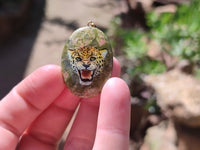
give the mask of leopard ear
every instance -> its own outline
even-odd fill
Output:
[[[69,48],[67,53],[69,57],[70,59],[71,57],[71,56],[74,50],[70,49]]]
[[[100,52],[104,59],[105,59],[105,58],[107,54],[107,50],[105,48],[104,50],[100,50]]]

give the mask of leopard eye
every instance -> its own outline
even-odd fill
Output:
[[[92,61],[96,60],[96,57],[90,57],[90,61]]]
[[[76,57],[76,61],[81,61],[82,59],[80,57]]]

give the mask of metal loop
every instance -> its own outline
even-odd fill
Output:
[[[88,21],[88,22],[87,26],[92,27],[96,27],[96,26],[92,20]]]

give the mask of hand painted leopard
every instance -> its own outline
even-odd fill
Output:
[[[68,50],[68,55],[70,62],[70,64],[73,70],[79,77],[79,81],[81,85],[90,85],[95,77],[99,75],[102,71],[105,57],[106,57],[107,51],[106,49],[100,50],[97,49],[97,48],[90,46],[86,46],[73,50]]]

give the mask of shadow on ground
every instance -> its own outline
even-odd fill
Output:
[[[38,31],[44,15],[45,8],[45,4],[46,4],[45,0],[34,0],[32,5],[30,17],[28,20],[27,24],[19,31],[12,36],[8,41],[2,45],[0,45],[0,93],[0,99],[8,93],[12,88],[14,86],[20,81],[22,80],[32,49],[33,46],[37,36]]]

